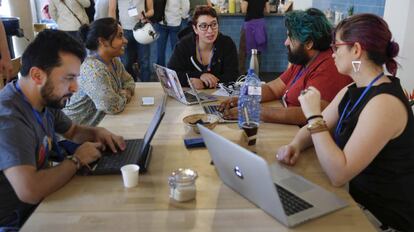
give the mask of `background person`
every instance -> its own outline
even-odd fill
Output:
[[[125,38],[129,41],[125,49],[125,52],[121,59],[128,73],[132,75],[135,81],[139,79],[144,82],[151,81],[150,64],[150,44],[141,44],[136,41],[133,35],[133,29],[140,20],[144,20],[144,17],[141,12],[144,12],[145,18],[149,18],[154,15],[153,4],[153,0],[118,0],[119,19],[123,27]],[[139,73],[134,72],[133,65],[138,61],[139,68]],[[129,15],[129,9],[133,9],[137,15]]]
[[[84,7],[90,7],[90,0],[50,0],[49,9],[49,13],[52,18],[57,24],[59,29],[64,31],[68,33],[76,38],[79,38],[77,33],[79,28],[84,24],[88,24],[89,20]]]
[[[198,6],[195,10],[194,15],[192,20],[194,33],[189,34],[184,37],[178,42],[168,63],[168,67],[176,71],[183,86],[188,86],[186,75],[187,73],[195,88],[199,89],[208,88],[215,88],[220,81],[226,83],[235,81],[239,75],[238,71],[237,50],[234,43],[231,38],[219,32],[219,24],[216,11],[212,7],[204,6]]]
[[[64,111],[71,119],[79,124],[96,126],[103,118],[107,114],[115,114],[123,111],[126,105],[134,94],[135,86],[134,80],[126,71],[119,58],[124,52],[127,41],[124,36],[122,28],[117,20],[108,17],[96,20],[90,26],[86,25],[82,26],[80,33],[87,49],[89,49],[90,53],[81,66],[79,81],[79,91],[75,93],[66,106]]]
[[[292,65],[277,79],[262,85],[262,102],[266,102],[276,100],[281,100],[284,107],[266,107],[262,106],[261,113],[261,120],[265,122],[284,123],[289,124],[302,125],[306,124],[306,120],[300,106],[300,103],[297,98],[302,90],[310,86],[314,86],[320,90],[322,97],[321,106],[323,110],[335,96],[343,87],[352,82],[351,78],[339,73],[334,63],[332,56],[332,52],[329,48],[332,40],[331,35],[332,27],[323,13],[319,9],[311,8],[305,11],[299,10],[290,12],[286,14],[285,25],[287,29],[287,37],[285,44],[288,50],[288,60]],[[237,119],[237,104],[238,98],[234,97],[222,103],[221,108],[227,119]]]
[[[339,187],[349,182],[349,191],[354,200],[372,213],[382,224],[383,228],[392,227],[388,231],[414,231],[414,188],[412,184],[414,180],[414,118],[412,110],[402,89],[399,79],[395,77],[397,69],[396,57],[399,49],[398,44],[391,40],[392,36],[387,24],[382,18],[371,14],[362,14],[350,17],[339,23],[335,31],[335,41],[333,45],[335,63],[339,72],[351,76],[355,83],[341,90],[332,102],[321,114],[320,94],[316,87],[309,87],[307,91],[299,97],[303,111],[308,120],[308,126],[301,129],[290,144],[282,147],[277,154],[278,160],[291,165],[295,164],[301,151],[313,145],[320,163],[333,185]],[[384,64],[392,76],[384,75]]]

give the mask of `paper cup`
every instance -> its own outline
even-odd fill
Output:
[[[137,186],[139,178],[139,171],[140,167],[138,165],[134,164],[127,164],[129,165],[124,165],[121,169],[123,180],[124,186],[127,188],[131,188]]]

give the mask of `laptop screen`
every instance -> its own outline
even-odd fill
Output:
[[[143,144],[141,147],[140,154],[144,154],[144,153],[149,147],[151,141],[163,117],[165,113],[165,108],[167,96],[165,94],[163,98],[163,99],[159,106],[158,106],[155,114],[144,136],[143,140]]]

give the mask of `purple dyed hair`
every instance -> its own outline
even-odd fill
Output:
[[[345,19],[338,24],[334,32],[334,38],[337,33],[339,34],[341,39],[345,42],[359,42],[362,48],[367,52],[368,58],[381,67],[384,63],[388,71],[395,76],[397,72],[398,65],[394,58],[398,55],[399,49],[398,43],[392,41],[392,35],[386,22],[379,16],[372,14],[358,14]]]

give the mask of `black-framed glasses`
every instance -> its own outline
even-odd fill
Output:
[[[355,43],[353,42],[342,42],[338,43],[333,43],[330,45],[333,52],[335,53],[337,51],[338,47],[338,46],[345,45],[352,45]]]
[[[207,31],[209,27],[213,30],[217,30],[218,28],[218,22],[213,22],[210,24],[204,23],[200,23],[198,26],[199,30],[203,31]]]

